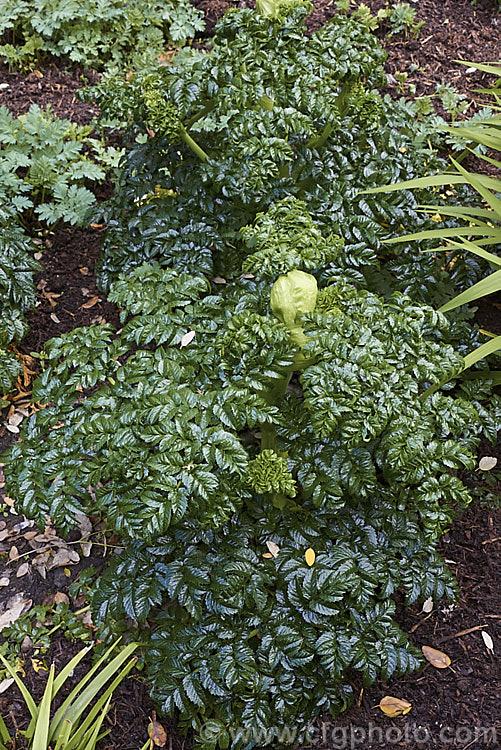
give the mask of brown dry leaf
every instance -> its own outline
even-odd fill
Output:
[[[38,535],[38,531],[28,531],[30,532],[26,532],[23,536],[24,539],[28,541],[35,538]]]
[[[37,78],[42,78],[44,77],[42,72],[39,70],[34,68],[33,73]]]
[[[154,718],[148,726],[148,734],[155,746],[160,747],[164,747],[167,742],[167,735],[162,725]]]
[[[6,427],[8,431],[14,434],[18,434],[20,430],[19,429],[17,426],[9,424],[7,424]]]
[[[266,559],[273,559],[273,555],[269,552],[267,552],[262,554],[262,557]]]
[[[54,596],[54,604],[69,604],[69,597],[63,592],[57,592]]]
[[[60,293],[51,292],[44,289],[42,289],[42,296],[46,298],[50,303],[50,304],[53,308],[54,307],[58,304],[54,300],[62,296],[61,295]]]
[[[305,559],[308,566],[310,567],[314,564],[316,557],[314,550],[312,548],[308,548],[305,553]]]
[[[30,566],[28,562],[24,562],[18,569],[16,573],[16,578],[20,578],[27,574],[29,571]]]
[[[85,267],[80,267],[79,270],[80,273],[85,276],[90,274],[89,268],[84,266]]]
[[[391,696],[384,696],[378,705],[383,713],[390,717],[395,717],[405,715],[410,712],[413,705],[406,700]]]
[[[422,646],[422,652],[427,661],[437,668],[444,669],[451,665],[451,660],[449,656],[443,652],[428,646]]]
[[[431,596],[427,598],[423,604],[422,608],[422,612],[429,613],[433,610],[433,606],[434,602],[433,601],[433,596],[432,598]]]
[[[224,285],[227,284],[227,280],[220,276],[216,276],[212,279],[213,283],[220,285]]]
[[[14,622],[23,614],[30,609],[33,600],[25,598],[25,593],[18,593],[8,600],[6,609],[0,616],[0,630]]]
[[[94,295],[86,302],[81,305],[82,310],[83,309],[89,309],[96,305],[100,300],[99,296],[95,295]]]
[[[51,570],[58,567],[63,567],[70,564],[77,564],[80,560],[80,556],[75,550],[63,547],[60,547],[53,557],[51,561],[47,565],[47,570]]]
[[[14,500],[11,498],[7,496],[4,496],[3,500],[6,506],[7,505],[9,507],[13,507],[14,505]]]
[[[55,323],[59,324],[61,322],[60,320],[55,313],[51,313],[50,316],[51,320]]]
[[[14,545],[13,545],[10,550],[8,557],[9,561],[14,561],[18,559],[19,557],[19,552],[16,546]]]

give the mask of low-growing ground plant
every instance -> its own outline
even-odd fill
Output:
[[[103,639],[126,630],[127,617],[138,625],[132,635],[148,645],[145,654],[153,694],[165,713],[179,709],[185,725],[198,729],[211,718],[214,735],[208,746],[226,746],[238,727],[270,727],[285,722],[303,731],[319,712],[340,712],[352,699],[349,671],[358,672],[369,685],[380,671],[386,677],[419,667],[419,657],[394,620],[393,593],[401,590],[407,602],[454,594],[455,582],[433,547],[458,508],[469,502],[469,493],[455,473],[463,467],[475,467],[474,451],[483,432],[493,439],[500,424],[496,408],[489,412],[467,392],[426,394],[430,386],[460,375],[465,361],[445,341],[449,324],[444,316],[397,293],[386,300],[346,283],[336,261],[341,250],[338,237],[322,238],[302,204],[291,198],[278,202],[241,233],[250,250],[242,269],[244,277],[214,294],[207,279],[146,263],[114,283],[110,296],[123,310],[123,328],[118,334],[108,325],[76,330],[50,342],[45,350],[45,371],[34,387],[34,398],[49,405],[30,418],[22,440],[7,453],[7,491],[17,498],[19,510],[41,522],[48,516],[63,529],[71,529],[80,513],[100,513],[123,538],[124,551],[114,559],[91,597]]]
[[[105,67],[123,69],[129,65],[143,67],[156,62],[167,43],[182,45],[204,27],[201,13],[185,0],[135,0],[125,3],[121,0],[36,0],[0,0],[0,35],[4,35],[5,43],[0,46],[0,56],[9,64],[29,64],[43,56],[50,55],[67,59],[82,66],[98,69]]]
[[[28,113],[15,118],[5,106],[0,107],[0,197],[5,205],[11,206],[25,223],[32,223],[34,219],[52,225],[61,220],[74,224],[84,224],[96,197],[86,185],[105,179],[107,171],[117,165],[121,153],[112,146],[105,147],[98,139],[90,137],[92,126],[79,126],[67,120],[62,120],[53,116],[50,110],[45,111],[33,104]]]

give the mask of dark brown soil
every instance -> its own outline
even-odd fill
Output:
[[[327,717],[313,725],[315,748],[434,748],[438,750],[501,748],[500,676],[498,655],[501,631],[500,557],[501,511],[476,505],[463,514],[442,541],[442,552],[458,579],[461,597],[453,607],[440,601],[428,615],[415,607],[400,609],[399,622],[418,647],[425,645],[442,650],[451,657],[451,666],[442,670],[429,665],[423,671],[358,691],[358,703],[335,721]],[[436,86],[446,81],[471,99],[471,88],[485,86],[489,78],[453,61],[457,59],[480,62],[501,60],[501,17],[493,0],[410,0],[418,21],[425,21],[416,40],[402,35],[389,37],[387,25],[377,32],[389,56],[386,65],[392,96],[410,96],[409,84],[414,84],[416,95],[433,94]],[[37,275],[38,305],[30,317],[31,331],[21,345],[21,352],[38,351],[49,338],[89,323],[117,322],[117,311],[97,289],[93,268],[99,251],[100,226],[81,231],[62,225],[39,246],[44,271]],[[45,581],[33,566],[25,576],[15,577],[20,565],[35,554],[21,531],[14,530],[23,519],[8,512],[0,521],[0,532],[7,528],[11,533],[0,545],[0,575],[10,574],[10,586],[0,589],[0,605],[18,591],[37,604],[58,592],[65,594],[82,569],[91,565],[101,570],[105,549],[114,543],[95,527],[91,555],[72,565],[48,571]],[[17,115],[26,112],[32,104],[51,106],[56,115],[87,125],[97,111],[76,97],[77,90],[87,83],[80,71],[66,72],[58,64],[27,73],[11,72],[0,65],[0,102]],[[111,733],[100,745],[101,750],[139,750],[147,739],[147,724],[154,708],[138,675],[118,688],[108,722]],[[26,728],[28,717],[16,690],[12,688],[0,696],[0,713],[11,727]],[[214,25],[227,8],[254,4],[249,0],[193,0],[206,14],[207,27],[204,43],[209,44]],[[483,327],[501,334],[501,298],[496,296],[480,301],[478,316]],[[413,707],[407,715],[389,719],[377,706],[386,694],[409,701]],[[56,636],[46,660],[61,667],[80,647]],[[335,0],[317,0],[307,26],[312,31],[335,14]],[[25,655],[26,684],[38,699],[42,695],[46,674],[33,671],[29,650]],[[178,735],[172,722],[160,718],[168,734],[168,748],[182,750],[191,743]],[[15,438],[0,426],[0,451]],[[386,0],[364,0],[373,12],[386,5]],[[481,454],[501,457],[499,448],[484,446]],[[495,651],[488,650],[482,631],[492,637]],[[409,73],[402,89],[394,75],[399,73]],[[84,660],[73,680],[78,680],[90,663]],[[491,492],[500,495],[500,483],[492,480]],[[13,545],[17,547],[19,557],[8,560]],[[81,598],[71,602],[75,609],[82,606]],[[70,538],[78,548],[79,533]],[[414,73],[408,68],[413,64],[418,66]]]

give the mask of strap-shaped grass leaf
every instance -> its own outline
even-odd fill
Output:
[[[54,679],[55,668],[52,664],[51,666],[47,682],[40,706],[33,739],[32,750],[47,750],[48,744],[48,739],[50,720],[50,713],[52,701],[52,694]]]
[[[475,174],[467,171],[455,160],[451,158],[451,161],[461,174],[466,178],[468,183],[478,192],[497,214],[501,219],[501,200],[489,189],[489,185],[484,180],[482,175]],[[494,183],[491,188],[497,192],[501,191],[501,180],[499,179],[490,178],[489,183]],[[500,145],[498,141],[498,147]]]
[[[384,186],[373,188],[360,192],[360,194],[372,194],[419,188],[425,188],[444,185],[465,184],[470,184],[469,179],[461,174],[450,173],[441,173],[441,174],[409,180]],[[484,187],[491,190],[499,190],[499,180],[485,175],[477,175],[478,182]]]
[[[137,644],[133,643],[126,646],[109,664],[108,663],[83,691],[79,696],[73,696],[71,703],[64,709],[66,710],[61,714],[75,725],[85,710],[98,693],[126,660],[130,658],[132,654],[137,647]],[[51,733],[57,729],[56,719],[52,724],[54,728]],[[96,666],[102,667],[103,658]],[[76,688],[81,689],[80,683]]]
[[[494,236],[500,229],[486,225],[478,226],[449,228],[431,230],[426,230],[416,233],[401,236],[385,240],[385,244],[393,244],[404,241],[430,239],[440,239],[457,236],[485,236],[486,234]],[[441,211],[441,207],[437,206],[436,209]]]
[[[65,719],[59,732],[54,750],[65,750],[73,725],[69,721]]]
[[[39,710],[32,696],[16,672],[0,653],[0,660],[11,676],[15,680],[16,684],[20,691],[30,713],[32,720],[36,720],[38,716]]]
[[[114,691],[124,678],[130,671],[136,663],[136,659],[132,659],[120,672],[117,676],[93,707],[81,725],[72,737],[69,743],[65,746],[65,750],[79,750],[85,743],[85,737],[92,728],[93,723],[96,718],[105,705],[108,707]],[[101,726],[102,719],[98,722]]]
[[[447,312],[461,305],[470,303],[480,298],[493,293],[501,289],[501,270],[499,270],[479,282],[464,292],[460,294],[439,308],[441,312]]]
[[[501,349],[501,335],[500,335],[487,342],[476,349],[465,357],[465,369],[467,369],[489,355]]]
[[[424,251],[427,252],[436,252],[436,250],[441,249],[446,250],[450,248],[461,249],[469,251],[482,258],[488,262],[497,269],[501,269],[501,258],[481,248],[479,244],[473,243],[465,239],[462,243],[451,242],[450,244],[444,247]],[[500,243],[501,241],[501,235],[500,237]]]

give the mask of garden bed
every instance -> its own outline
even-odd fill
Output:
[[[440,550],[460,583],[460,599],[454,606],[441,601],[428,613],[419,607],[401,608],[398,621],[417,646],[426,645],[445,651],[453,661],[450,667],[439,671],[429,664],[422,672],[375,684],[364,692],[355,680],[358,698],[355,706],[335,720],[323,716],[313,728],[315,748],[369,747],[371,738],[375,747],[494,748],[501,744],[501,718],[499,714],[499,662],[496,653],[501,632],[500,558],[501,514],[498,508],[475,505],[462,514],[442,541]],[[406,95],[413,84],[417,95],[432,94],[438,84],[446,82],[468,96],[473,86],[486,86],[487,75],[467,70],[452,60],[491,61],[501,58],[501,20],[495,0],[479,0],[474,7],[468,0],[416,0],[417,20],[424,20],[418,38],[388,37],[379,32],[388,55],[386,71],[390,76],[390,92],[395,96]],[[29,318],[30,331],[19,348],[24,355],[39,350],[49,338],[90,323],[118,322],[117,310],[97,288],[93,269],[99,250],[100,225],[83,231],[62,225],[45,241],[41,261],[45,269],[36,275],[38,304]],[[49,601],[56,593],[69,595],[69,587],[89,564],[99,569],[116,540],[105,537],[97,528],[88,558],[81,554],[78,531],[70,540],[80,559],[48,570],[44,579],[32,561],[38,555],[60,549],[53,538],[35,548],[28,537],[32,527],[17,528],[23,519],[8,511],[1,522],[1,579],[8,570],[9,585],[0,589],[0,605],[20,593],[35,605]],[[0,69],[0,99],[15,115],[25,113],[31,104],[51,105],[57,115],[85,125],[95,113],[92,107],[79,101],[74,94],[84,82],[81,70],[70,74],[57,65],[23,74]],[[147,725],[153,706],[138,676],[119,688],[108,720],[113,731],[103,744],[103,750],[134,750],[144,745]],[[501,305],[498,297],[482,301],[477,314],[479,323],[493,332],[501,332]],[[14,688],[0,696],[0,712],[22,729],[28,721]],[[394,719],[385,716],[377,706],[383,695],[393,695],[412,703],[411,713]],[[32,653],[28,648],[25,655],[26,683],[38,698],[43,693],[46,672],[33,670]],[[206,13],[209,36],[215,20],[236,3],[203,0],[196,5]],[[75,648],[57,633],[46,659],[62,665]],[[317,2],[308,24],[313,31],[334,13],[334,2]],[[173,722],[160,718],[168,732],[168,747],[179,750],[191,742],[177,734]],[[0,450],[16,439],[3,425],[0,429]],[[494,640],[494,652],[487,648],[481,632],[487,632]],[[385,4],[382,0],[365,0],[374,12]],[[483,455],[501,456],[500,451],[486,446]],[[36,361],[26,360],[26,368],[37,371]],[[29,562],[26,572],[18,578],[19,568]],[[399,81],[395,74],[408,73],[406,81]],[[490,491],[500,495],[499,481]],[[27,397],[16,404],[28,408]],[[497,743],[489,731],[497,728]]]

